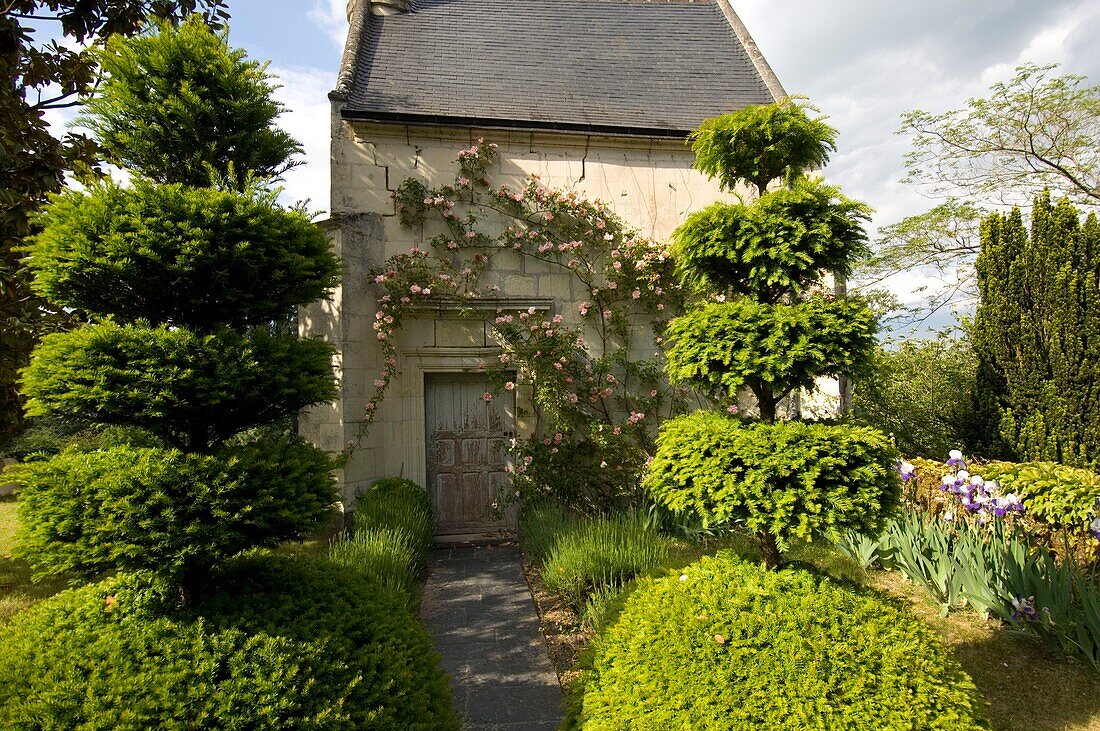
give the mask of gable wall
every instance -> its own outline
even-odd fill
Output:
[[[383,364],[373,326],[377,291],[367,280],[368,269],[431,238],[437,231],[401,227],[390,193],[409,176],[425,179],[429,187],[454,180],[457,152],[481,138],[499,145],[497,162],[490,172],[490,184],[522,187],[530,174],[538,174],[544,187],[574,189],[585,196],[606,200],[620,217],[649,237],[665,241],[686,215],[728,195],[692,168],[693,154],[683,141],[355,123],[343,122],[335,111],[332,153],[332,240],[345,265],[342,282],[332,300],[302,310],[303,332],[322,335],[338,345],[339,353],[334,363],[340,380],[339,402],[312,410],[301,419],[302,434],[327,450],[340,451],[355,434]],[[355,452],[343,475],[346,500],[375,479],[401,474],[424,484],[423,375],[432,371],[475,370],[479,361],[496,357],[485,325],[445,312],[424,312],[406,321],[398,337],[401,373],[389,390],[367,440]],[[511,252],[502,252],[482,277],[482,284],[501,286],[501,296],[563,316],[574,325],[578,303],[585,298],[569,274],[553,272],[549,264],[525,261]],[[529,387],[520,387],[516,408],[522,410],[529,401]],[[634,356],[653,355],[651,342]],[[523,434],[532,428],[521,420],[516,431]]]

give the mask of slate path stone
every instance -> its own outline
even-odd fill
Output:
[[[547,654],[545,641],[541,636],[536,608],[523,574],[519,549],[507,545],[437,549],[432,554],[420,611],[442,660],[443,669],[450,675],[456,708],[469,731],[553,731],[561,721],[562,692]]]

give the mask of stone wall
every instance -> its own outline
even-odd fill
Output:
[[[372,329],[377,295],[366,273],[390,256],[422,244],[438,232],[427,226],[411,229],[400,225],[391,194],[407,177],[419,177],[431,186],[453,181],[457,171],[456,154],[481,138],[499,145],[498,156],[489,174],[491,184],[522,187],[533,174],[549,189],[572,189],[586,197],[606,201],[617,214],[646,237],[665,241],[688,214],[729,196],[691,167],[694,155],[683,140],[673,140],[355,123],[343,122],[334,111],[330,237],[344,264],[343,279],[332,299],[302,310],[302,332],[325,337],[340,349],[334,363],[340,382],[339,401],[302,415],[301,433],[322,447],[337,452],[356,436],[377,375],[383,370],[382,356]],[[424,373],[472,370],[498,353],[483,323],[447,311],[423,310],[404,324],[397,338],[400,374],[387,394],[368,436],[347,465],[342,478],[346,499],[375,479],[401,474],[423,484],[425,465],[423,395]],[[501,302],[486,304],[487,316],[500,303],[512,308],[534,307],[566,318],[566,324],[576,324],[576,304],[582,299],[572,275],[510,253],[495,257],[480,282],[500,287]],[[516,407],[521,414],[529,403],[529,387],[520,386]],[[645,357],[653,344],[643,342],[635,357]],[[516,424],[519,434],[527,430],[523,422]]]

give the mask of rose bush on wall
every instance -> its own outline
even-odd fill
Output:
[[[405,253],[391,257],[372,274],[381,291],[373,329],[384,353],[384,370],[378,374],[354,448],[366,434],[398,369],[395,335],[411,310],[429,303],[456,305],[473,318],[486,317],[484,301],[502,297],[500,289],[487,274],[497,258],[518,256],[570,276],[579,301],[557,303],[569,309],[555,312],[499,307],[488,315],[502,352],[496,362],[484,364],[502,392],[530,383],[537,430],[516,440],[516,493],[552,492],[577,508],[599,509],[634,500],[639,475],[651,452],[657,418],[686,410],[688,389],[671,389],[663,379],[660,347],[669,318],[681,310],[685,294],[676,282],[666,247],[632,232],[602,201],[588,201],[574,191],[548,190],[534,175],[520,188],[490,185],[488,171],[498,148],[481,140],[458,154],[459,172],[453,183],[430,189],[419,179],[404,180],[393,196],[402,225],[442,224],[443,232]]]

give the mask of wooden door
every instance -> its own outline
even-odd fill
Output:
[[[438,534],[474,533],[510,527],[509,516],[496,516],[492,508],[503,487],[512,483],[508,468],[510,459],[509,448],[515,421],[515,401],[513,392],[506,392],[486,402],[484,395],[491,390],[487,378],[479,374],[430,374],[426,376],[425,389],[428,488],[435,509]]]

